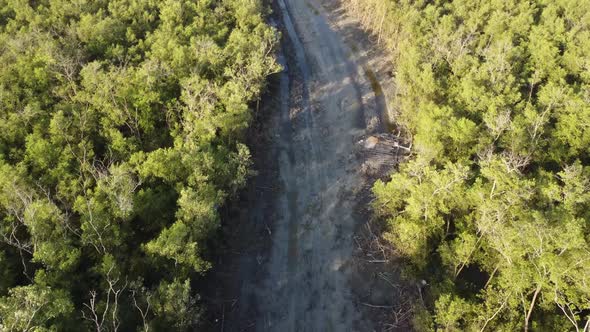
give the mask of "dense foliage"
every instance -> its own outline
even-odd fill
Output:
[[[510,331],[533,329],[541,331],[590,330],[590,1],[561,0],[493,1],[460,0],[454,1],[415,1],[349,0],[350,8],[390,49],[396,68],[397,97],[395,101],[398,122],[413,140],[413,154],[387,182],[377,182],[375,210],[387,219],[388,229],[385,235],[402,256],[408,258],[413,274],[428,281],[432,301],[426,304],[430,312],[419,312],[415,320],[417,329]]]
[[[36,1],[0,0],[0,331],[42,331],[187,330],[199,318],[198,297],[191,284],[192,277],[208,269],[205,242],[218,225],[218,207],[244,183],[250,166],[248,149],[240,142],[251,118],[248,105],[261,91],[265,76],[278,69],[272,55],[277,33],[265,24],[262,17],[264,10],[260,0],[40,0]]]

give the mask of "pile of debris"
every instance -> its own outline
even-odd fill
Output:
[[[364,160],[362,167],[362,172],[367,175],[373,177],[380,177],[389,173],[391,169],[398,165],[401,160],[411,153],[412,145],[399,135],[383,133],[362,137],[357,143],[357,155]]]

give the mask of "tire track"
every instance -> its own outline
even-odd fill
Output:
[[[266,271],[262,280],[254,280],[252,275],[237,275],[245,279],[241,291],[249,297],[238,303],[240,314],[227,325],[240,331],[240,322],[251,319],[252,323],[247,330],[266,331],[347,331],[370,329],[370,323],[363,320],[355,301],[349,281],[353,272],[353,237],[356,227],[365,221],[355,216],[356,192],[367,185],[358,170],[361,162],[354,155],[354,146],[359,137],[366,133],[365,111],[378,109],[370,82],[362,75],[363,67],[350,58],[351,52],[342,39],[330,26],[315,1],[275,0],[280,13],[286,44],[279,59],[285,70],[280,75],[280,106],[273,127],[279,172],[278,179],[281,189],[277,194],[271,235],[272,241],[268,259],[261,267]],[[255,317],[252,310],[248,306],[255,306]]]

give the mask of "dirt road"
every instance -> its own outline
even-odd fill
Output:
[[[276,0],[276,9],[283,35],[283,51],[279,58],[285,69],[275,83],[274,110],[268,125],[269,144],[266,148],[268,164],[259,164],[262,173],[252,186],[275,189],[255,195],[247,208],[246,225],[241,232],[256,232],[269,238],[269,245],[256,248],[256,243],[244,244],[230,279],[239,283],[235,298],[224,304],[221,328],[227,331],[372,331],[372,324],[361,312],[359,301],[350,283],[364,278],[353,265],[353,252],[356,247],[353,237],[359,226],[367,221],[356,211],[359,191],[368,187],[367,181],[360,172],[362,161],[354,155],[355,146],[361,136],[382,130],[380,115],[386,111],[383,92],[372,69],[371,56],[361,50],[345,32],[350,30],[334,11],[335,1],[325,0]],[[263,170],[273,164],[275,171]]]

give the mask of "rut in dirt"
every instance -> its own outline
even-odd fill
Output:
[[[221,310],[221,330],[229,331],[373,331],[373,323],[363,313],[354,281],[362,283],[370,277],[354,265],[355,233],[367,220],[358,210],[360,193],[371,185],[361,171],[363,160],[355,154],[360,138],[381,130],[380,114],[386,111],[383,97],[375,86],[375,75],[367,77],[367,63],[345,41],[329,20],[327,5],[333,4],[334,0],[277,0],[274,7],[275,17],[283,36],[282,49],[278,57],[285,70],[272,80],[271,96],[262,102],[262,112],[266,113],[264,152],[260,153],[255,166],[260,173],[252,183],[236,237],[236,255],[226,262],[224,301]]]

